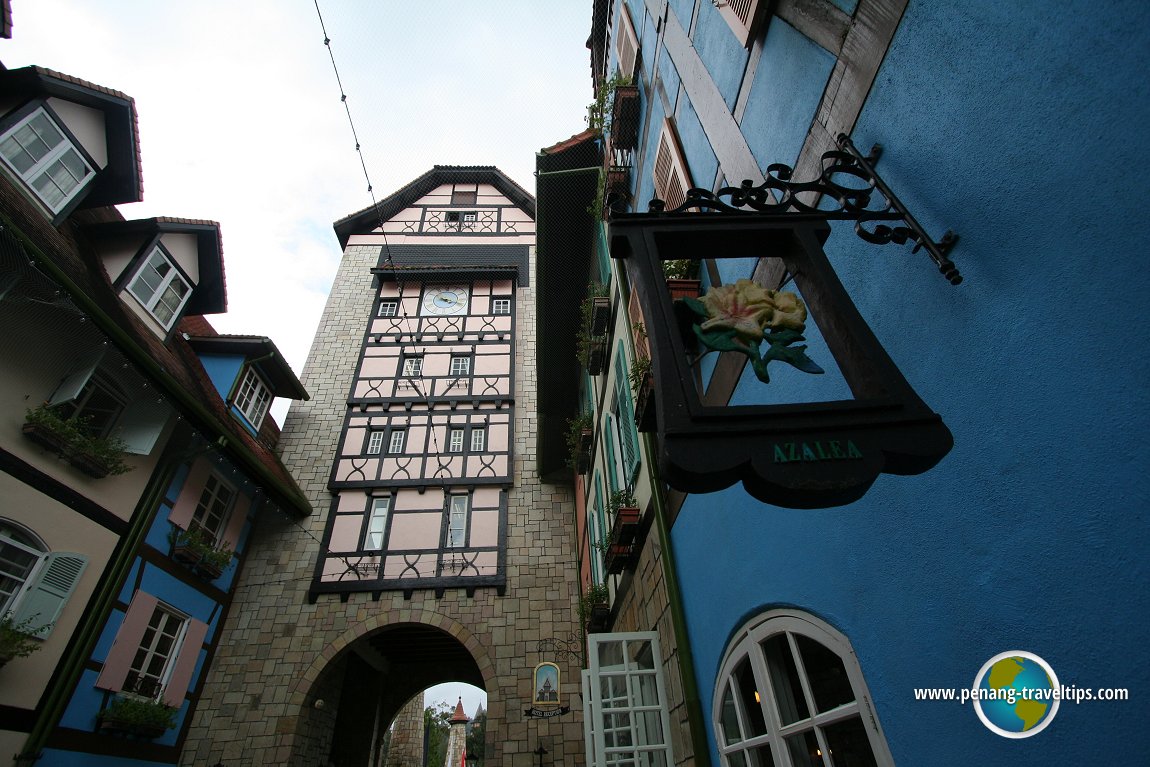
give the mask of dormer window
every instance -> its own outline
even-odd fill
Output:
[[[39,107],[0,135],[0,156],[8,167],[15,172],[52,214],[61,212],[95,173],[93,167],[67,136],[65,132],[44,108]]]
[[[249,367],[246,371],[233,403],[254,428],[258,430],[269,408],[273,395],[253,368]]]
[[[130,284],[128,289],[165,330],[169,329],[179,316],[181,311],[191,294],[191,287],[171,258],[162,247],[157,246],[146,259],[144,265]]]

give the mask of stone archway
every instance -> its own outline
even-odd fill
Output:
[[[279,745],[288,747],[292,763],[376,766],[382,734],[410,699],[428,687],[444,682],[461,681],[498,694],[493,665],[479,640],[462,624],[438,614],[428,622],[414,620],[387,624],[381,616],[346,631],[315,657],[309,668],[299,678],[291,694],[291,705],[299,711],[293,732],[282,734]]]

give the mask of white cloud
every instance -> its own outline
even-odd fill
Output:
[[[151,0],[40,0],[15,4],[13,40],[0,41],[0,55],[8,68],[37,63],[132,95],[139,113],[146,201],[121,208],[127,218],[163,215],[213,219],[222,226],[229,300],[228,314],[209,318],[221,332],[271,336],[297,372],[301,370],[341,255],[331,223],[372,203],[313,3],[271,0],[159,2]],[[590,26],[590,3],[585,0],[511,0],[442,4],[321,0],[320,7],[377,197],[384,197],[437,164],[493,164],[533,193],[534,153],[581,130],[591,89],[585,40]]]

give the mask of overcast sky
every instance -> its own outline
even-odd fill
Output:
[[[119,207],[128,220],[161,215],[216,220],[222,228],[229,311],[209,318],[220,332],[271,336],[299,375],[341,255],[331,223],[371,203],[313,0],[13,0],[13,37],[0,42],[0,59],[8,69],[36,63],[123,92],[135,99],[140,124],[145,202]],[[583,130],[592,89],[586,41],[591,22],[591,0],[458,0],[449,3],[384,0],[320,0],[319,5],[377,197],[383,198],[437,164],[496,165],[532,194],[535,152]],[[482,696],[476,688],[461,688],[469,716]],[[428,703],[460,695],[452,688],[428,692]],[[281,402],[272,410],[281,424],[285,408]]]

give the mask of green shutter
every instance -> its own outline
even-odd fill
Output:
[[[639,467],[638,437],[629,387],[624,353],[623,342],[620,341],[617,348],[615,385],[618,428],[622,442],[624,469],[628,485],[632,485]]]
[[[33,634],[41,640],[49,636],[59,615],[78,582],[86,566],[88,559],[85,555],[74,553],[53,553],[46,555],[43,563],[30,582],[13,617],[13,623],[18,624],[26,620],[31,620],[31,626],[40,629]]]

